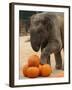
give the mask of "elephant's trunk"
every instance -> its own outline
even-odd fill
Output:
[[[37,52],[39,51],[40,47],[41,46],[37,45],[38,44],[32,41],[34,40],[31,40],[31,45],[33,50]]]

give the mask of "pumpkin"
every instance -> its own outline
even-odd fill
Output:
[[[33,55],[29,57],[28,61],[28,65],[29,67],[34,66],[38,67],[40,62],[40,58],[36,55]]]
[[[40,70],[41,76],[46,77],[48,76],[52,73],[52,69],[50,65],[49,64],[46,64],[42,65]]]
[[[27,72],[27,77],[31,78],[35,78],[39,76],[39,68],[37,67],[28,67]]]
[[[28,65],[24,65],[23,68],[23,75],[26,76],[27,76],[27,73]]]

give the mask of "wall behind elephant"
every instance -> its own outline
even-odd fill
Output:
[[[71,3],[72,5],[72,0],[0,0],[0,90],[2,89],[5,90],[9,90],[13,89],[8,87],[9,75],[9,3],[12,2],[18,2],[29,3],[33,3],[48,4],[55,4],[59,5],[57,4],[64,5],[71,5],[71,16],[72,14],[72,7]],[[32,90],[36,89],[34,90],[40,89],[40,90],[44,89],[49,90],[55,90],[53,89],[57,90],[60,89],[61,90],[62,89],[67,90],[71,90],[72,88],[72,83],[69,85],[64,85],[50,86],[45,86],[41,87],[43,86],[39,87],[41,86],[37,87],[33,87],[19,88],[13,88],[16,90],[20,89],[21,90],[27,89],[28,90]],[[72,52],[72,47],[71,50]],[[71,71],[72,73],[72,68]],[[72,22],[72,19],[71,20]],[[71,37],[72,39],[72,36]],[[72,81],[72,78],[71,79]]]

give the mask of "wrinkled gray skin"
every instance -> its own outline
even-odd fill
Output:
[[[31,17],[30,24],[30,29],[29,27],[30,31],[30,35],[31,45],[34,51],[37,51],[35,52],[39,51],[40,47],[41,49],[41,64],[45,64],[46,63],[50,64],[50,54],[53,53],[54,53],[56,62],[56,67],[57,69],[61,69],[62,67],[62,60],[61,56],[60,52],[61,54],[61,49],[64,48],[64,17],[63,13],[38,13],[40,14],[36,14]]]

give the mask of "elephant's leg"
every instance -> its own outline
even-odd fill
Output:
[[[43,55],[42,57],[42,52],[44,48],[42,46],[41,49],[41,64],[50,64],[50,54],[49,56],[45,56]]]
[[[61,53],[59,52],[57,53],[55,53],[55,57],[56,63],[56,69],[62,69],[62,62]]]
[[[51,64],[50,61],[50,55],[47,57],[42,57],[41,60],[41,64]]]
[[[41,53],[41,59],[40,63],[43,64],[47,64],[47,59],[44,55],[43,57]]]
[[[47,63],[50,64],[51,64],[50,59],[50,54],[47,58]]]
[[[53,53],[57,53],[60,49],[60,44],[59,43],[54,41],[55,42],[51,41],[53,42],[48,43],[45,48],[42,49],[41,58],[41,63],[44,63],[42,64],[46,63],[50,63],[50,54]],[[56,57],[56,62],[57,60],[57,59],[61,56],[59,54],[55,55]],[[60,63],[61,59],[60,61],[59,59],[57,63]]]

